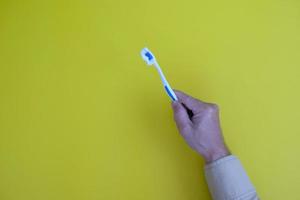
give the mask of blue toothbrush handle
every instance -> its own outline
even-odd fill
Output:
[[[170,86],[165,85],[164,87],[168,95],[172,100],[172,101],[176,101],[177,99],[177,98],[173,91],[170,90],[173,90],[168,87]]]

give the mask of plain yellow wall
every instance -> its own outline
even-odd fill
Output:
[[[241,1],[157,0],[149,1],[127,0],[83,0],[69,1],[65,0],[47,1],[39,0],[17,1],[1,0],[0,8],[0,200],[122,200],[185,200],[210,199],[203,173],[203,160],[185,144],[175,128],[169,99],[164,92],[155,69],[147,67],[138,54],[142,48],[147,45],[156,55],[171,85],[206,101],[216,102],[220,105],[222,124],[225,137],[233,153],[239,156],[258,191],[262,199],[280,200],[285,199],[300,199],[300,162],[299,157],[300,125],[300,77],[300,3],[296,0],[257,0]]]

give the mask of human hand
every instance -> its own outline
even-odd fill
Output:
[[[174,114],[174,117],[178,130],[190,147],[202,155],[206,163],[210,163],[218,159],[231,154],[225,144],[222,134],[219,118],[219,110],[217,104],[207,103],[202,101],[194,98],[180,91],[174,90],[175,93],[179,101],[173,101],[172,106]]]

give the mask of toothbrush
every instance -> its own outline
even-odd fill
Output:
[[[141,52],[141,57],[142,55],[143,61],[144,59],[149,66],[154,65],[157,70],[159,74],[163,85],[165,90],[168,95],[172,100],[173,101],[177,101],[178,99],[174,92],[170,86],[163,73],[153,53],[147,48],[143,48]]]

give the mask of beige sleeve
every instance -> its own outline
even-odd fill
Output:
[[[259,200],[255,189],[242,166],[238,158],[232,155],[230,155],[215,161],[212,163],[205,166],[205,175],[208,185],[211,194],[214,200]]]

